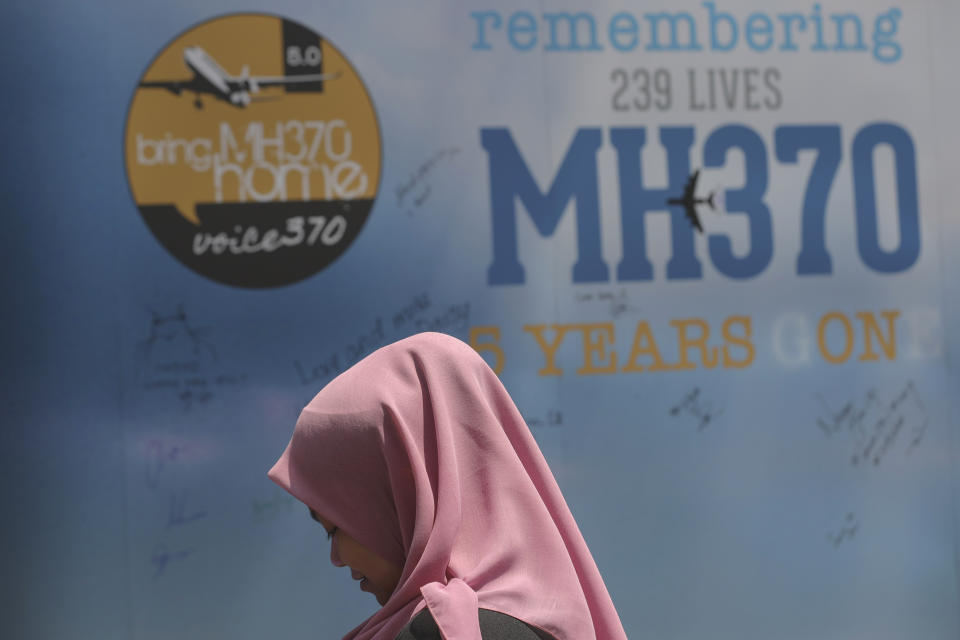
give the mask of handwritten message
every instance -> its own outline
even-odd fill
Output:
[[[239,388],[247,383],[246,373],[229,371],[220,365],[218,351],[212,340],[213,329],[209,326],[198,326],[192,323],[182,303],[171,312],[161,313],[151,309],[148,335],[137,344],[136,367],[138,385],[145,393],[173,399],[186,412],[209,404],[218,393],[230,388]]]
[[[436,306],[428,293],[420,293],[393,311],[375,317],[361,330],[341,346],[307,362],[295,359],[293,366],[300,384],[316,391],[320,386],[348,368],[376,349],[405,336],[426,331],[449,333],[465,332],[470,324],[471,305],[468,301]]]

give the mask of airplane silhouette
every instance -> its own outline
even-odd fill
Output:
[[[240,76],[232,76],[210,55],[202,47],[192,46],[184,48],[183,57],[186,66],[194,73],[190,79],[165,81],[143,81],[138,86],[145,88],[160,88],[165,89],[178,96],[185,91],[193,92],[195,96],[194,105],[197,109],[203,108],[201,94],[209,94],[216,98],[239,108],[246,108],[251,102],[272,99],[268,97],[254,98],[251,94],[259,93],[262,88],[335,79],[340,74],[315,74],[291,76],[250,76],[248,66],[244,66]]]
[[[696,169],[690,176],[684,188],[683,194],[681,198],[671,198],[667,200],[667,204],[674,205],[684,205],[686,216],[694,227],[702,233],[703,229],[696,209],[696,205],[701,204],[708,204],[712,210],[715,210],[714,201],[714,191],[710,192],[706,198],[695,198],[696,185],[699,175],[699,169]]]

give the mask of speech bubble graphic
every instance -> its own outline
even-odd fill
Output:
[[[217,281],[245,287],[277,286],[299,280],[327,266],[349,246],[366,220],[380,185],[381,141],[375,110],[362,81],[341,51],[311,29],[283,18],[258,14],[232,14],[196,25],[169,43],[147,67],[132,98],[126,125],[125,156],[130,190],[148,227],[171,254],[190,268]]]
[[[200,226],[200,221],[197,215],[196,208],[196,203],[191,200],[180,200],[182,201],[175,202],[174,205],[180,215],[195,226]]]

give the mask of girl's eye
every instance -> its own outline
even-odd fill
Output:
[[[338,527],[334,526],[331,530],[327,531],[327,534],[328,540],[332,540],[334,534],[338,531]]]

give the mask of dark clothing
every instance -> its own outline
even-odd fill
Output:
[[[485,609],[479,609],[479,620],[481,633],[483,640],[555,640],[555,638],[544,631],[533,627],[509,615]],[[400,633],[395,640],[443,640],[437,625],[427,607],[420,611]]]

